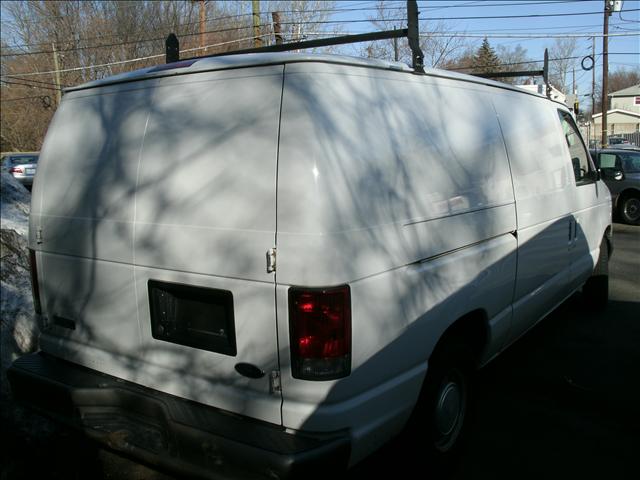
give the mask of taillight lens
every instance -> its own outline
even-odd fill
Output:
[[[24,173],[23,169],[20,167],[12,167],[10,170],[11,173]]]
[[[297,287],[289,288],[290,343],[292,363],[292,374],[294,378],[309,380],[327,380],[341,378],[350,374],[351,366],[351,314],[349,285],[339,287],[306,289]]]
[[[34,250],[30,249],[29,250],[30,271],[32,290],[34,309],[36,314],[41,314],[41,306],[38,279],[37,267],[36,262],[36,255]]]

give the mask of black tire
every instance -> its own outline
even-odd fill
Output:
[[[638,195],[630,194],[620,199],[618,210],[620,218],[624,223],[632,225],[640,225],[640,198]]]
[[[596,309],[601,309],[605,308],[608,302],[609,286],[609,276],[608,272],[609,254],[606,240],[603,240],[600,246],[600,252],[598,261],[592,274],[583,287],[583,294],[588,305]]]
[[[429,366],[419,399],[409,423],[408,429],[414,447],[419,458],[428,458],[433,468],[441,472],[446,472],[459,453],[471,412],[472,388],[472,375],[474,368],[474,360],[471,354],[472,349],[459,339],[452,338],[437,348],[429,361]]]

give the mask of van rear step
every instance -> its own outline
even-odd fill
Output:
[[[324,470],[333,474],[346,468],[350,453],[349,432],[338,432],[334,434],[295,435],[286,432],[282,427],[227,412],[140,386],[42,353],[35,353],[20,358],[8,369],[8,377],[14,396],[19,400],[59,421],[80,429],[88,436],[113,449],[160,467],[206,478],[284,478],[311,473],[314,477]]]

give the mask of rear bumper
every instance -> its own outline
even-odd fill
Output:
[[[323,471],[332,474],[346,469],[350,453],[349,432],[313,435],[289,433],[282,427],[233,414],[153,390],[64,361],[42,353],[21,356],[9,369],[8,376],[14,396],[19,400],[56,419],[80,429],[90,437],[109,447],[163,468],[206,478],[289,478],[304,474],[321,475]]]
[[[16,180],[20,183],[24,185],[29,186],[33,184],[34,175],[18,174],[12,174],[15,179]]]

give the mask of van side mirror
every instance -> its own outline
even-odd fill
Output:
[[[624,173],[620,170],[614,170],[612,173],[613,180],[620,181],[624,179]]]

